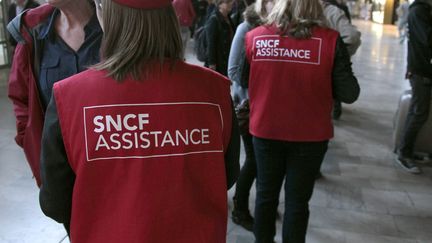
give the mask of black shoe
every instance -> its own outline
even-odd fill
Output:
[[[238,210],[234,210],[233,212],[232,210],[232,221],[236,224],[240,225],[241,226],[245,229],[252,232],[253,231],[253,227],[254,221],[253,217],[250,215],[249,210],[243,211]]]
[[[422,172],[421,171],[420,168],[416,166],[411,158],[406,158],[399,156],[397,156],[395,160],[396,163],[406,171],[414,174],[418,174]]]

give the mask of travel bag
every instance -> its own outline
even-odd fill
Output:
[[[406,120],[409,108],[412,95],[412,90],[405,90],[400,98],[399,106],[395,116],[394,123],[393,142],[394,140],[394,151],[396,152],[403,134]],[[414,153],[418,154],[423,155],[427,154],[432,155],[432,105],[431,105],[429,113],[428,119],[419,132],[415,145],[414,149]]]

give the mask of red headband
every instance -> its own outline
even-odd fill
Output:
[[[171,0],[112,0],[115,2],[121,5],[124,5],[132,8],[145,9],[157,9],[169,6],[171,4]]]

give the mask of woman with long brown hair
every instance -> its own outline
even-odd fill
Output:
[[[233,0],[214,0],[215,8],[213,12],[210,16],[206,23],[205,28],[206,39],[207,53],[207,59],[205,62],[205,66],[225,76],[227,76],[228,61],[232,39],[234,35],[234,26],[230,17],[230,15],[233,5]]]
[[[209,69],[188,64],[183,61],[183,50],[177,17],[170,0],[95,0],[104,33],[100,63],[87,71],[55,84],[52,98],[48,106],[42,141],[41,169],[42,173],[42,185],[40,193],[41,208],[46,215],[60,222],[71,222],[71,242],[86,243],[124,242],[133,243],[151,242],[210,243],[221,243],[226,241],[227,212],[227,191],[234,183],[238,175],[239,137],[229,91],[230,81]]]
[[[333,97],[348,103],[354,102],[359,94],[359,86],[352,72],[349,55],[338,33],[324,26],[325,20],[319,0],[278,0],[268,18],[267,24],[250,31],[246,36],[246,55],[250,63],[249,95],[250,99],[250,132],[253,136],[253,141],[257,164],[257,196],[256,200],[254,232],[258,243],[266,243],[273,242],[275,234],[275,221],[281,185],[285,178],[285,210],[283,224],[283,242],[296,243],[305,242],[309,213],[308,203],[312,195],[315,179],[327,149],[328,141],[334,136],[331,115]]]

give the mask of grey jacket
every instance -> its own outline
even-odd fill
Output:
[[[239,104],[243,100],[248,98],[247,89],[240,85],[241,76],[243,72],[244,62],[246,61],[245,48],[245,36],[247,32],[256,27],[260,25],[262,21],[258,14],[255,11],[253,5],[250,5],[246,10],[244,14],[245,21],[238,26],[232,42],[229,56],[228,65],[228,78],[232,81],[231,92],[233,99],[235,105]]]
[[[361,33],[355,26],[351,24],[348,18],[345,14],[343,10],[342,10],[336,6],[327,3],[323,3],[324,10],[324,14],[326,18],[328,27],[335,30],[339,32],[341,36],[343,41],[346,45],[349,53],[351,56],[355,54],[361,43]]]

